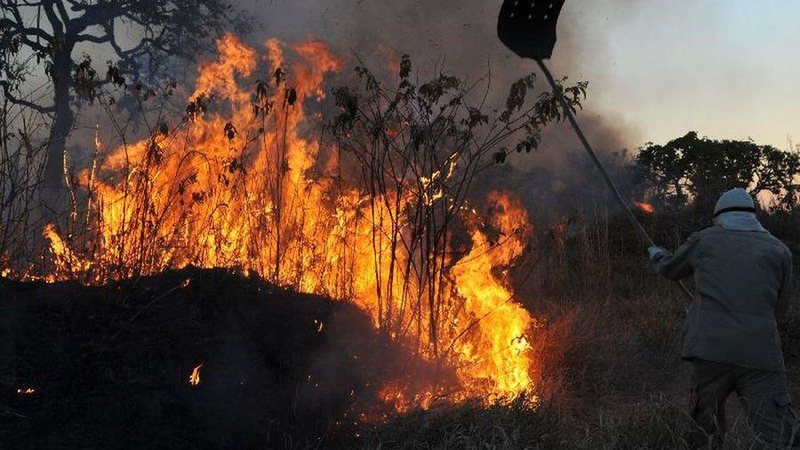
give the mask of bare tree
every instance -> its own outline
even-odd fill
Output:
[[[76,100],[84,99],[93,100],[102,86],[108,83],[124,85],[128,74],[136,83],[143,73],[152,76],[164,73],[165,63],[172,57],[188,57],[208,43],[234,20],[242,24],[227,0],[65,0],[1,0],[0,7],[0,84],[4,98],[13,103],[49,115],[52,119],[46,151],[46,160],[43,177],[42,200],[51,213],[58,209],[58,204],[65,191],[65,143],[75,120]],[[48,104],[20,94],[22,82],[37,70],[43,70],[52,88],[52,103]],[[101,46],[105,52],[111,51],[119,61],[109,65],[106,77],[99,76],[87,54],[75,55],[83,48],[90,45]],[[134,42],[126,42],[125,36],[137,36]]]

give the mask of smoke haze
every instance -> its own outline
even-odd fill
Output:
[[[536,69],[533,61],[521,59],[506,49],[496,36],[496,20],[500,5],[500,1],[466,0],[443,3],[419,0],[386,1],[352,0],[319,1],[315,0],[241,0],[236,4],[254,15],[259,25],[249,39],[259,42],[269,37],[276,37],[290,41],[312,38],[324,40],[339,55],[357,55],[375,70],[386,64],[386,50],[397,55],[409,54],[420,72],[429,74],[441,67],[453,74],[474,80],[491,71],[491,97],[496,105],[504,101],[511,83]],[[545,131],[540,149],[531,155],[520,155],[510,159],[513,169],[497,169],[506,172],[502,183],[515,191],[535,210],[544,208],[565,213],[592,203],[606,203],[607,195],[594,168],[589,166],[577,139],[566,124],[554,124]],[[550,66],[556,77],[568,76],[572,82],[582,80],[581,63],[602,51],[602,43],[583,41],[579,32],[585,19],[577,14],[574,2],[567,2],[559,22],[559,39]],[[592,79],[589,83],[588,97],[578,119],[596,150],[606,154],[635,146],[640,140],[635,131],[621,122],[619,118],[593,108]],[[484,179],[487,184],[501,183],[491,175]],[[542,77],[537,80],[537,89],[544,89],[546,83]]]

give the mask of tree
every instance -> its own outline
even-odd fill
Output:
[[[75,121],[76,100],[94,100],[102,86],[108,83],[124,85],[129,75],[136,84],[145,71],[150,78],[165,73],[165,63],[172,57],[188,57],[208,43],[233,20],[234,11],[227,0],[5,0],[0,0],[0,84],[4,97],[14,104],[46,114],[52,119],[47,145],[42,194],[45,206],[53,211],[65,189],[64,158],[66,140]],[[52,104],[43,104],[20,95],[22,83],[31,72],[31,66],[42,68],[52,86]],[[107,76],[103,79],[92,66],[91,57],[84,53],[76,59],[76,52],[88,45],[101,46],[110,51],[119,59],[116,63],[109,62]],[[137,36],[137,41],[128,46],[123,38],[126,34]]]
[[[751,141],[719,140],[698,137],[697,132],[690,132],[684,136],[673,140],[664,145],[649,143],[640,149],[636,162],[645,169],[646,175],[652,186],[655,199],[678,207],[692,202],[697,209],[710,210],[721,193],[734,187],[745,187],[754,196],[766,190],[774,195],[780,206],[790,208],[796,206],[798,189],[797,177],[800,173],[800,153],[780,150],[768,145],[759,145]]]

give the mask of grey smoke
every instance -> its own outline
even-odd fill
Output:
[[[534,62],[518,58],[505,48],[496,36],[496,20],[500,1],[466,0],[442,2],[419,0],[238,0],[237,5],[253,14],[261,25],[248,39],[258,43],[271,36],[291,41],[312,38],[323,39],[337,54],[350,55],[355,54],[379,68],[382,61],[375,53],[379,45],[400,54],[409,54],[420,71],[433,70],[441,66],[451,73],[474,80],[492,70],[492,98],[497,105],[504,100],[511,82],[536,70]],[[512,168],[498,168],[503,176],[484,178],[484,188],[503,187],[515,190],[530,207],[537,219],[544,220],[576,210],[607,203],[608,195],[594,168],[587,164],[588,160],[573,133],[566,125],[560,124],[547,129],[540,149],[532,155],[519,155],[511,159]],[[593,15],[599,6],[586,10],[580,2],[566,2],[559,24],[559,40],[550,66],[557,77],[568,76],[571,81],[582,80],[582,64],[589,58],[601,58],[606,43],[582,39],[581,27],[601,25],[605,17]],[[614,118],[592,108],[592,82],[589,78],[589,96],[578,118],[593,145],[613,165],[613,155],[639,141],[634,132],[617,123]],[[614,14],[631,13],[630,1],[605,1],[602,6]],[[543,77],[536,82],[542,89],[546,88]]]

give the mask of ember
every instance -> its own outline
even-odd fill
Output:
[[[640,210],[646,214],[652,214],[656,211],[653,205],[649,203],[639,202],[634,202],[634,205],[640,209]]]
[[[193,369],[193,370],[189,377],[189,382],[192,386],[196,386],[200,384],[201,380],[200,375],[200,371],[204,364],[201,363]]]

